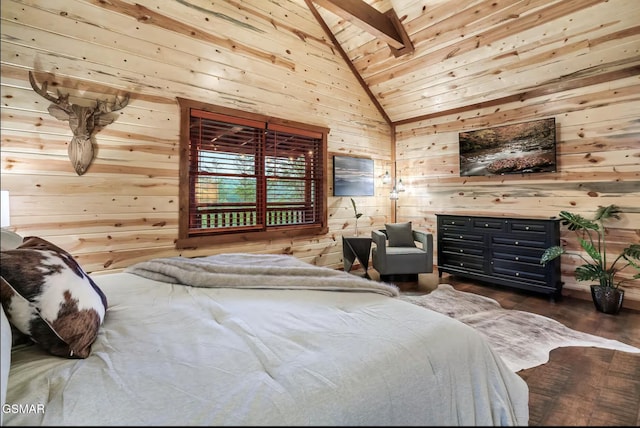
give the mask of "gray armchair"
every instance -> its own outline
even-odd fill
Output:
[[[387,230],[372,230],[372,240],[375,245],[372,249],[372,266],[380,275],[381,281],[418,281],[418,273],[433,273],[433,234],[411,229],[410,223],[386,225],[387,229],[393,228],[392,233],[395,235],[390,238]],[[399,240],[397,234],[399,224],[401,228],[401,235]]]

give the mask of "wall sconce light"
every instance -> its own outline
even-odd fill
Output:
[[[0,227],[6,227],[10,226],[10,217],[9,196],[9,192],[6,190],[2,190],[0,193]]]
[[[396,200],[399,198],[399,194],[397,189],[395,185],[390,193],[390,194],[389,198],[392,200]]]
[[[405,186],[400,177],[396,182],[394,178],[394,185],[391,191],[389,196],[391,200],[397,200],[399,196],[399,192],[405,192]],[[382,184],[389,184],[392,182],[392,178],[389,172],[390,171],[386,171],[382,178]],[[395,170],[395,164],[394,167]]]
[[[391,200],[397,200],[399,197],[399,193],[405,191],[405,187],[402,181],[402,179],[399,179],[398,181],[393,187],[391,191],[389,196]]]

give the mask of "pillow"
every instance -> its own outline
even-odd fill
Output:
[[[82,269],[70,254],[51,243],[39,237],[27,237],[17,249],[1,251],[1,263],[0,300],[10,323],[22,333],[27,335],[51,354],[69,358],[88,358],[106,312],[107,302],[105,295]]]
[[[389,247],[416,247],[413,236],[412,229],[412,223],[410,222],[403,223],[385,224],[386,231],[389,242]]]
[[[14,249],[21,245],[23,241],[23,237],[16,233],[8,229],[2,228],[0,230],[0,248],[2,251],[7,250]]]
[[[6,396],[9,372],[11,363],[12,333],[11,328],[3,308],[0,306],[1,323],[0,350],[1,354],[0,361],[0,372],[1,384],[0,386],[2,411],[0,413],[0,425],[3,426],[2,420],[4,412],[4,406],[6,402]]]

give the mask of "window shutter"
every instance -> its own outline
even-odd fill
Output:
[[[242,120],[228,116],[198,111],[194,111],[192,115],[190,130],[191,146],[189,168],[190,183],[189,222],[190,234],[220,231],[242,231],[262,228],[263,221],[258,215],[259,201],[262,197],[258,184],[262,169],[257,158],[264,134],[263,124],[256,121]]]
[[[323,166],[320,157],[322,150],[322,134],[304,131],[278,125],[269,124],[266,136],[265,156],[267,193],[266,208],[267,226],[297,225],[312,224],[320,222],[322,204],[318,202],[322,199]]]
[[[189,185],[188,222],[188,237],[246,232],[266,231],[309,226],[321,227],[325,224],[324,165],[324,133],[201,110],[191,109],[189,117],[188,174]]]

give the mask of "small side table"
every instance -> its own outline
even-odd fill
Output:
[[[355,260],[357,259],[365,270],[364,278],[369,278],[368,273],[369,254],[370,254],[372,242],[372,238],[368,237],[348,237],[342,236],[343,244],[343,255],[344,271],[348,273],[351,269]]]

